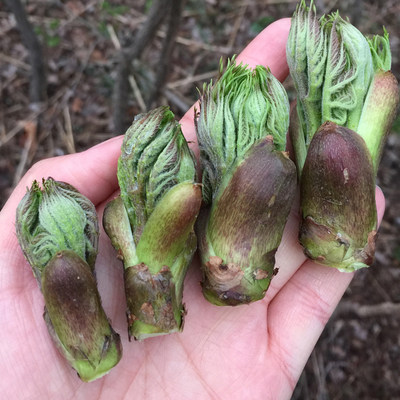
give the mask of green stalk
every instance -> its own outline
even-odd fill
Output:
[[[397,81],[394,75],[389,71],[378,70],[375,74],[367,94],[361,116],[358,124],[357,131],[364,140],[372,157],[375,173],[377,172],[385,143],[395,118],[399,100],[399,89]]]

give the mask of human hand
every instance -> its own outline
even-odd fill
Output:
[[[295,206],[288,221],[282,242],[276,256],[276,262],[279,272],[272,282],[265,299],[247,306],[231,307],[215,307],[203,298],[199,284],[200,276],[198,259],[194,262],[185,281],[184,300],[188,311],[183,332],[129,343],[126,324],[122,266],[118,260],[107,236],[101,231],[96,273],[105,312],[111,319],[113,328],[120,334],[123,344],[123,357],[119,364],[104,377],[92,383],[82,383],[51,341],[42,317],[44,301],[30,268],[19,247],[14,228],[15,212],[17,205],[34,179],[51,177],[72,184],[96,205],[100,220],[105,205],[118,188],[116,172],[122,137],[117,137],[81,153],[41,161],[33,166],[23,178],[10,197],[0,215],[0,313],[2,320],[0,335],[0,391],[6,399],[121,399],[125,398],[150,399],[289,399],[306,362],[319,336],[353,276],[333,269],[317,265],[306,259],[297,241],[299,217]],[[283,81],[288,73],[285,54],[285,46],[290,24],[289,18],[270,24],[237,58],[252,66],[259,64],[269,66],[274,75]],[[196,142],[192,108],[182,119],[182,130],[189,141]],[[377,191],[378,215],[383,217],[384,199],[381,192]]]

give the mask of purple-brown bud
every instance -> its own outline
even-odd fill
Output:
[[[42,289],[46,305],[44,316],[50,333],[62,353],[78,373],[82,381],[91,381],[102,376],[118,363],[122,355],[122,348],[119,335],[113,330],[102,307],[94,275],[85,261],[72,251],[66,250],[58,253],[51,259],[42,274]]]
[[[377,226],[377,216],[375,200],[375,175],[371,156],[362,137],[353,131],[330,122],[325,122],[320,128],[311,141],[301,178],[301,201],[302,223],[300,231],[300,241],[304,248],[307,255],[318,262],[349,272],[372,264],[375,247],[375,237]]]

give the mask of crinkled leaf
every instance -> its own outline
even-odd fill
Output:
[[[137,244],[146,222],[160,200],[168,189],[181,182],[195,180],[195,167],[192,155],[183,136],[179,124],[175,121],[174,114],[166,107],[160,107],[147,113],[138,115],[125,135],[118,164],[118,179],[121,190],[121,197],[126,208],[132,229],[134,233],[135,243]]]
[[[211,202],[212,197],[218,188],[222,178],[237,160],[240,160],[255,142],[268,135],[273,135],[275,145],[278,150],[284,150],[286,145],[286,134],[288,127],[289,104],[285,90],[279,81],[273,76],[269,70],[261,66],[251,69],[247,66],[235,63],[235,58],[228,62],[225,71],[217,82],[204,86],[196,126],[200,149],[200,154],[203,170],[203,198],[207,203]]]
[[[96,211],[94,205],[71,185],[48,178],[47,180],[43,180],[43,189],[40,188],[38,182],[34,183],[17,208],[17,233],[20,244],[27,259],[32,266],[36,277],[40,277],[40,272],[54,255],[61,250],[72,250],[88,263],[93,270],[97,253],[98,241],[98,224]]]

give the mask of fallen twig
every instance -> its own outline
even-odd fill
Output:
[[[357,317],[364,318],[386,316],[400,316],[400,303],[386,302],[370,305],[362,305],[348,301],[342,301],[337,308],[335,312],[335,316],[351,315],[352,314],[356,315]]]
[[[196,49],[199,49],[207,51],[216,53],[220,55],[230,55],[232,50],[227,46],[221,46],[208,44],[195,40],[186,38],[179,36],[176,37],[176,42],[183,45]],[[162,38],[166,37],[166,32],[165,32],[161,30],[156,35]]]
[[[231,34],[228,41],[227,47],[231,49],[233,48],[237,36],[240,28],[242,24],[243,19],[248,6],[248,4],[244,3],[241,7],[236,19],[235,20]]]
[[[184,97],[181,93],[173,91],[168,88],[164,89],[164,94],[169,102],[179,109],[182,113],[183,114],[189,109],[192,104],[193,103],[191,99],[188,99]]]
[[[140,90],[133,75],[134,74],[129,74],[128,80],[131,87],[134,93],[136,99],[142,112],[146,111],[146,105]],[[108,24],[107,26],[107,30],[110,35],[111,40],[114,46],[117,50],[121,50],[121,45],[119,40],[112,25]]]
[[[13,186],[15,186],[20,180],[24,172],[26,164],[28,160],[29,155],[36,147],[37,123],[36,121],[25,121],[23,125],[23,129],[25,130],[26,134],[26,140],[24,146],[18,166],[14,175],[14,179]]]
[[[21,68],[27,71],[30,71],[30,65],[22,61],[9,56],[3,53],[0,53],[0,60],[16,66],[17,68]]]
[[[203,80],[207,81],[218,76],[219,71],[217,70],[213,70],[215,71],[211,71],[195,75],[188,76],[188,77],[171,82],[168,83],[167,86],[168,89],[174,89],[199,81],[203,81]]]
[[[63,110],[64,119],[65,123],[64,128],[65,126],[65,142],[67,149],[68,153],[74,153],[76,152],[74,140],[74,135],[73,135],[71,119],[69,109],[70,108],[66,105]]]

